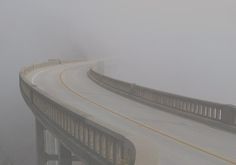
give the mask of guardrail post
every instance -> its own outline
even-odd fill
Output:
[[[133,154],[131,146],[127,143],[122,144],[124,145],[124,149],[122,154],[123,156],[123,162],[121,162],[125,165],[130,165],[134,164],[135,160],[134,159],[135,156],[133,155],[134,153]]]
[[[59,165],[72,165],[72,155],[71,151],[70,151],[60,143],[59,146]]]
[[[130,95],[135,94],[135,88],[136,84],[132,83],[131,85],[130,83],[130,89],[129,93]]]
[[[227,105],[223,108],[222,115],[222,122],[226,123],[227,124],[232,125],[236,124],[236,107],[235,107],[232,105]]]
[[[45,140],[44,135],[45,129],[40,122],[36,119],[35,124],[36,122],[36,141],[37,157],[37,165],[46,165],[46,161],[47,163],[45,148],[44,149],[45,145]]]

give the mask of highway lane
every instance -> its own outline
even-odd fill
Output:
[[[41,69],[30,75],[30,77],[37,86],[63,102],[79,109],[90,116],[100,121],[105,125],[109,127],[112,127],[123,133],[137,145],[141,145],[141,147],[146,147],[138,153],[137,158],[140,159],[147,157],[152,160],[151,164],[231,164],[235,164],[236,150],[235,134],[212,128],[200,123],[193,121],[146,106],[115,94],[100,87],[94,83],[87,77],[86,73],[90,65],[89,63],[78,63],[76,64],[69,64]]]

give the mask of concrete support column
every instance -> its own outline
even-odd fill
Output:
[[[71,151],[70,151],[65,147],[61,144],[59,144],[59,165],[72,165],[72,155]]]
[[[36,119],[35,124],[36,122],[36,141],[37,157],[37,165],[46,165],[47,159],[46,160],[45,145],[45,140],[44,133],[45,129],[41,123]]]

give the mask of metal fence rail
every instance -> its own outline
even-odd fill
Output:
[[[197,118],[197,119],[201,118],[205,120],[212,121],[235,127],[236,125],[236,109],[234,106],[230,105],[221,104],[207,101],[191,98],[178,95],[169,93],[148,88],[144,87],[134,84],[114,79],[103,75],[91,69],[88,72],[88,76],[94,81],[100,85],[111,90],[116,92],[120,94],[126,95],[128,97],[153,106],[166,109],[174,112],[178,112],[178,114],[186,115],[192,118]]]

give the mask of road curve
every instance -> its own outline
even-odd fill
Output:
[[[28,79],[39,88],[58,100],[73,107],[74,111],[81,111],[90,117],[100,122],[106,127],[111,127],[134,143],[136,150],[136,165],[142,165],[146,164],[151,165],[169,165],[173,164],[182,165],[195,165],[204,164],[211,165],[236,164],[236,134],[213,128],[197,122],[168,113],[159,110],[128,99],[102,88],[90,80],[87,76],[87,72],[94,62],[78,62],[74,63],[64,64],[38,69],[28,75]]]

